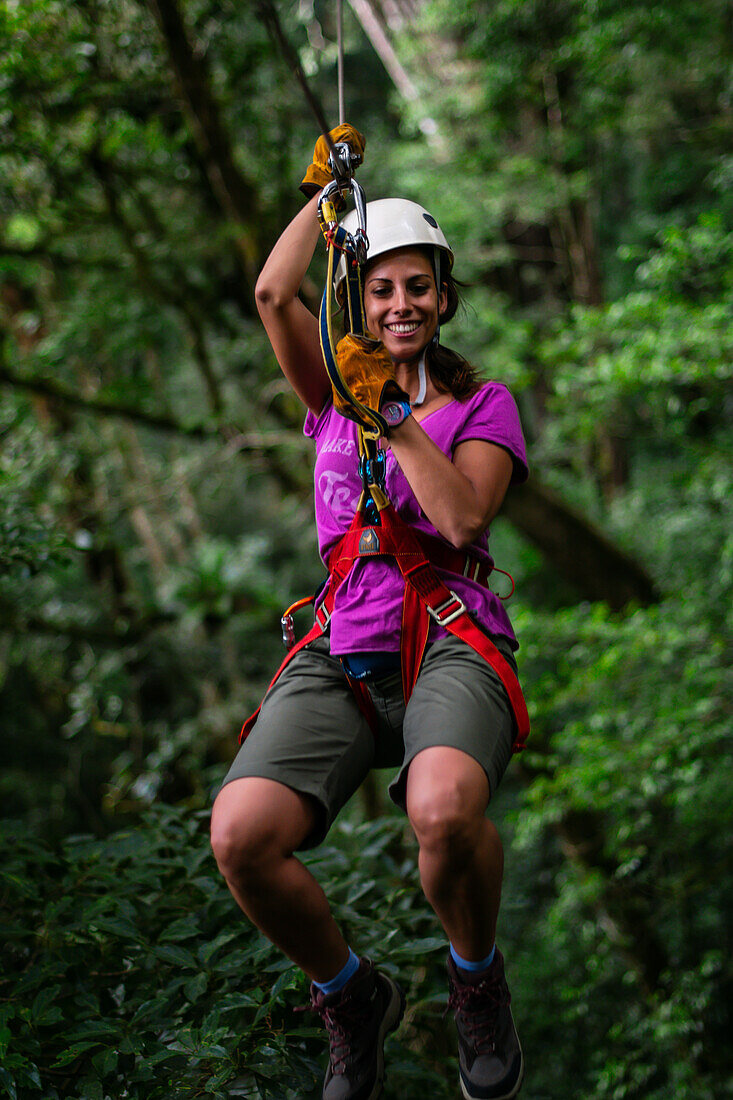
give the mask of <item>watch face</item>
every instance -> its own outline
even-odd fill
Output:
[[[407,412],[401,403],[396,401],[392,401],[384,404],[381,410],[383,417],[390,426],[397,426],[406,418]]]

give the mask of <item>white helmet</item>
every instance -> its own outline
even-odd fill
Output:
[[[366,260],[371,260],[382,254],[401,247],[428,246],[447,257],[449,270],[453,267],[454,255],[437,221],[425,208],[409,200],[390,198],[372,201],[366,204],[368,248]],[[357,211],[352,209],[343,219],[341,225],[351,234],[355,233],[359,225]],[[335,275],[335,287],[337,295],[346,275],[346,261],[342,255]],[[438,283],[439,255],[435,255],[434,266]]]

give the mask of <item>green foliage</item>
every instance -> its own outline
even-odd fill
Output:
[[[681,445],[687,437],[708,438],[726,424],[726,398],[733,370],[733,230],[727,231],[719,214],[706,215],[690,228],[677,227],[664,232],[659,247],[637,269],[637,286],[622,298],[604,307],[575,307],[542,345],[539,355],[554,386],[553,425],[546,444],[564,449],[582,446],[594,437],[600,417],[637,452],[652,440],[664,439],[667,446]]]
[[[151,7],[131,0],[0,4],[0,766],[3,966],[0,975],[0,1091],[17,1100],[239,1095],[287,1100],[319,1094],[324,1039],[294,1008],[306,999],[305,981],[239,917],[209,858],[203,814],[281,652],[277,623],[282,606],[320,584],[300,408],[282,381],[253,307],[253,281],[270,244],[301,201],[295,189],[316,134],[311,116],[253,6],[189,0],[179,5],[225,140],[212,151],[191,112]],[[733,349],[733,236],[729,10],[725,0],[667,5],[611,0],[429,0],[394,41],[420,95],[403,103],[347,7],[348,111],[369,139],[361,177],[369,197],[404,193],[431,207],[454,244],[469,303],[444,335],[488,376],[510,382],[520,403],[533,469],[653,576],[663,602],[617,614],[590,603],[503,520],[491,531],[496,557],[519,581],[511,612],[534,729],[529,749],[510,771],[493,808],[507,842],[502,938],[528,1069],[526,1092],[550,1100],[715,1100],[733,1089],[727,1057],[732,982],[726,911],[733,868],[724,829],[730,780],[729,623],[733,562],[729,383]],[[380,959],[408,988],[409,1018],[389,1045],[387,1097],[455,1096],[457,1071],[444,1008],[443,941],[419,889],[414,852],[397,815],[365,823],[358,799],[320,850],[308,857],[353,944]],[[334,5],[278,5],[327,116],[336,118]],[[320,255],[303,295],[312,302],[323,274]]]
[[[35,514],[26,512],[19,505],[8,503],[4,516],[0,523],[0,569],[9,572],[18,570],[26,574],[36,573],[45,568],[55,559],[59,560],[66,545],[65,541],[60,535],[48,532]]]
[[[3,593],[3,577],[26,578],[50,567],[68,561],[70,548],[68,540],[63,533],[48,522],[53,513],[45,494],[50,473],[59,456],[54,447],[48,446],[30,418],[19,411],[6,408],[0,414],[0,438],[3,444],[0,454],[0,495],[3,501],[3,510],[0,516],[0,600]]]
[[[679,1097],[713,1099],[725,1081],[723,1005],[730,960],[711,945],[699,956],[695,945],[724,943],[726,877],[719,822],[725,816],[731,779],[723,648],[678,601],[620,622],[601,611],[546,619],[536,642],[525,622],[526,665],[536,684],[532,715],[537,734],[556,729],[549,758],[536,740],[524,763],[539,774],[524,796],[510,779],[495,808],[510,849],[501,933],[534,1093],[554,1098],[568,1095],[559,1069],[572,1073],[574,1097]],[[106,840],[74,836],[54,847],[7,823],[2,832],[3,1001],[3,1081],[9,1096],[80,1099],[95,1095],[317,1097],[324,1056],[323,1033],[292,1010],[307,999],[306,981],[240,917],[207,852],[206,814],[160,807],[132,830],[120,830]],[[455,1067],[449,1023],[443,1018],[445,942],[420,893],[414,846],[394,813],[370,824],[343,817],[329,843],[307,857],[351,943],[379,960],[406,986],[410,1011],[405,1025],[389,1044],[387,1097],[452,1096]],[[570,812],[601,814],[605,827],[604,872],[574,873],[548,838]],[[650,919],[670,954],[656,990],[646,993],[625,916],[627,904],[636,920]],[[550,1003],[552,1042],[546,1045]]]
[[[282,1042],[272,1037],[268,1016],[273,1006],[271,986],[282,966],[256,936],[236,935],[225,889],[212,879],[200,817],[161,813],[142,830],[118,834],[104,845],[85,838],[67,840],[62,853],[40,848],[16,836],[4,858],[3,899],[7,914],[24,910],[25,918],[5,940],[4,982],[12,981],[12,994],[2,1013],[6,1048],[2,1080],[10,1096],[87,1097],[108,1095],[159,1096],[225,1095],[222,1085],[234,1078],[240,1049],[255,1075],[262,1064],[266,1081],[268,1061]],[[37,885],[45,883],[39,907]]]
[[[3,830],[0,874],[3,933],[0,1085],[12,1100],[75,1100],[122,1095],[137,1098],[244,1095],[266,1099],[320,1096],[324,1034],[314,1017],[299,1017],[293,1010],[308,1000],[306,981],[246,921],[237,919],[233,901],[213,869],[203,815],[160,808],[134,830],[119,832],[105,842],[76,836],[53,848],[14,828]],[[390,971],[408,980],[415,947],[427,963],[412,977],[413,1019],[433,1026],[441,1022],[435,975],[443,965],[444,945],[418,894],[414,856],[401,855],[401,827],[393,820],[378,825],[342,826],[339,848],[324,848],[307,861],[333,897],[343,923],[365,951],[378,952]],[[390,1096],[449,1095],[429,1056],[417,1066],[405,1037],[416,1033],[411,1024],[402,1040],[391,1040]]]
[[[535,777],[513,819],[516,829],[506,891],[521,894],[523,862],[536,857],[548,828],[558,836],[567,854],[574,851],[582,874],[557,870],[556,891],[539,920],[530,917],[527,930],[547,941],[521,944],[520,984],[515,996],[529,1009],[527,1043],[540,1042],[544,1017],[540,999],[548,986],[562,990],[556,1005],[562,1033],[582,1020],[585,1034],[576,1095],[588,1097],[680,1095],[691,1098],[721,1096],[729,1068],[718,1047],[727,1024],[724,1006],[732,975],[728,958],[718,948],[726,939],[726,893],[733,852],[720,824],[726,819],[730,784],[731,686],[726,637],[705,622],[697,599],[680,597],[620,619],[599,608],[575,608],[548,617],[528,616],[524,623],[526,672],[535,686],[530,705],[538,741],[527,750],[524,764]],[[539,1095],[558,1095],[541,1066],[532,1076]],[[547,983],[537,988],[531,977],[539,965]],[[569,1051],[560,1058],[567,1067],[572,1057]]]
[[[423,109],[436,119],[450,143],[452,162],[445,172],[445,214],[451,219],[457,200],[470,214],[459,239],[494,255],[493,278],[515,299],[550,312],[583,289],[583,253],[601,269],[607,297],[615,299],[628,288],[629,256],[645,255],[660,231],[720,205],[730,221],[730,27],[726,1],[678,2],[671,6],[635,2],[568,0],[551,4],[538,0],[430,0],[424,7],[425,34],[412,34],[403,46],[421,73],[421,54],[435,38],[444,43],[438,56],[444,79],[438,84],[422,78]],[[594,226],[593,240],[588,240],[584,220],[586,203]],[[432,191],[433,164],[422,176],[422,187]],[[562,256],[565,248],[575,252],[569,264]]]

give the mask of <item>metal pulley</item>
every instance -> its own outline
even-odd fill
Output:
[[[362,162],[362,157],[360,153],[352,151],[351,146],[346,142],[336,142],[329,157],[329,165],[335,180],[350,179],[353,175],[354,171]]]

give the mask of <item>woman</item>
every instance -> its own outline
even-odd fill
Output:
[[[375,1100],[382,1086],[384,1037],[400,1023],[405,1001],[399,986],[346,944],[319,885],[293,853],[320,844],[337,814],[373,766],[402,765],[389,794],[408,815],[418,843],[420,882],[447,935],[450,1006],[456,1009],[461,1086],[465,1098],[509,1098],[519,1093],[524,1064],[510,1009],[502,956],[494,944],[503,869],[502,842],[484,812],[510,758],[517,727],[507,694],[492,667],[470,646],[433,622],[415,688],[405,706],[400,669],[400,629],[404,583],[393,561],[380,557],[360,558],[338,591],[328,633],[298,652],[273,686],[215,801],[211,844],[231,892],[248,918],[310,977],[312,1004],[329,1031],[330,1057],[323,1088],[323,1100]],[[417,204],[387,199],[367,206],[370,247],[364,273],[364,306],[368,330],[389,352],[395,381],[410,403],[392,401],[386,460],[386,492],[410,529],[489,564],[486,532],[510,484],[526,478],[526,456],[516,407],[505,386],[481,383],[465,360],[439,345],[439,327],[454,315],[458,300],[451,272],[453,255],[436,221]],[[283,372],[307,409],[304,432],[315,441],[316,521],[324,561],[352,521],[360,489],[356,425],[335,410],[320,347],[317,321],[297,296],[318,240],[317,196],[330,177],[327,148],[321,138],[303,184],[314,196],[283,233],[264,266],[256,291],[259,312]],[[516,641],[501,603],[483,584],[437,568],[513,668]],[[375,737],[345,674],[366,686],[378,723]],[[363,139],[347,125],[331,135],[363,152]]]

